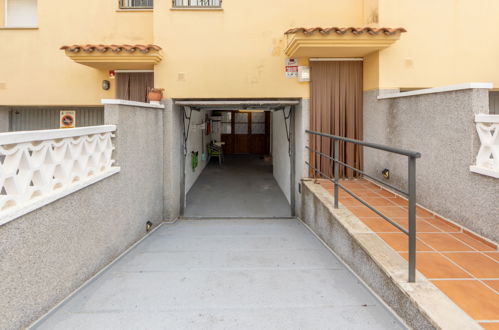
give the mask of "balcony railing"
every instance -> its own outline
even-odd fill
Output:
[[[27,131],[0,133],[0,226],[15,218],[32,211],[120,171],[119,167],[114,166],[113,154],[114,148],[112,139],[116,130],[116,125],[107,125],[66,129]]]
[[[119,1],[120,9],[152,9],[153,7],[153,0],[121,0]]]
[[[222,0],[173,0],[172,4],[173,8],[221,8],[222,6]]]

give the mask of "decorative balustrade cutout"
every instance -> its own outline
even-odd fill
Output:
[[[471,171],[480,174],[499,178],[499,115],[476,115],[476,125],[481,144],[479,151],[476,158],[476,165],[470,167]]]
[[[118,172],[121,168],[113,166],[114,162],[112,158],[114,147],[112,142],[113,134],[116,129],[116,125],[108,125],[81,128],[0,133],[0,225],[27,213]]]

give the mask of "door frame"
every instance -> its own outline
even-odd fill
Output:
[[[295,115],[296,107],[302,105],[303,100],[297,99],[265,100],[259,101],[254,100],[247,100],[250,105],[254,102],[259,104],[261,108],[273,112],[280,111],[284,111],[285,108],[289,107],[289,135],[290,185],[290,209],[291,217],[296,217],[296,189],[295,185],[296,173],[296,146],[295,139],[296,135],[295,128]],[[188,132],[190,121],[190,115],[192,111],[198,111],[202,108],[208,110],[229,110],[224,108],[224,105],[218,106],[212,106],[209,102],[221,103],[222,105],[225,101],[218,101],[208,100],[204,101],[190,100],[178,100],[173,102],[181,112],[183,120],[183,132],[181,144],[181,174],[180,201],[179,216],[183,218],[187,204],[187,193],[185,187],[185,167],[186,161],[185,149],[187,141],[186,139]],[[241,101],[239,106],[234,106],[234,102],[240,102],[236,101],[227,100],[226,103],[232,107],[230,110],[237,110],[242,108],[248,103]],[[272,132],[273,119],[270,119],[270,131]],[[270,141],[270,148],[272,148],[272,141]],[[189,112],[189,117],[187,114],[187,109]],[[272,105],[265,105],[267,103]]]

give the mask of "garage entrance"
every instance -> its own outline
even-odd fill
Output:
[[[184,149],[183,216],[187,218],[278,218],[294,216],[294,154],[293,131],[294,123],[293,110],[300,100],[177,100],[175,103],[183,113],[184,123]]]

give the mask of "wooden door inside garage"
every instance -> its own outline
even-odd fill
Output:
[[[224,111],[222,114],[221,131],[222,130],[221,138],[224,143],[224,154],[244,154],[265,155],[270,153],[270,111]]]

